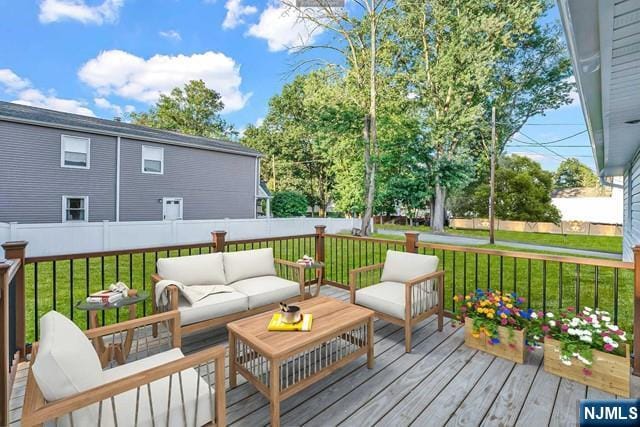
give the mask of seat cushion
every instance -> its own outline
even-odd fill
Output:
[[[172,379],[171,394],[169,396],[169,378],[164,378],[151,383],[151,400],[155,425],[177,425],[183,425],[182,395],[185,403],[187,420],[189,425],[203,425],[211,421],[211,404],[213,392],[205,381],[199,377],[195,369],[188,369],[181,372],[180,376],[174,374]],[[105,382],[111,382],[179,359],[184,357],[179,348],[164,352],[104,371]],[[119,426],[135,426],[136,397],[137,389],[133,390],[115,396],[116,413]],[[138,425],[152,425],[151,409],[149,403],[148,389],[144,386],[141,390],[138,411]],[[114,420],[111,403],[108,401],[103,403],[102,425],[114,425]],[[198,406],[196,423],[193,422],[196,415],[196,401]],[[180,381],[182,381],[183,396],[181,392]],[[167,404],[168,400],[172,401],[169,409]],[[168,421],[166,414],[170,411]],[[201,373],[205,374],[204,368]]]
[[[223,255],[224,267],[227,283],[231,284],[240,280],[256,277],[265,276],[275,276],[276,272],[274,263],[273,248],[264,248],[260,249],[234,252],[225,252]]]
[[[262,276],[241,280],[231,284],[232,288],[248,297],[249,309],[251,309],[278,302],[300,295],[300,287],[298,283],[275,276]]]
[[[157,263],[158,274],[164,279],[175,280],[180,282],[186,286],[197,285],[223,285],[227,284],[223,263],[223,255],[219,253],[175,257],[159,259]]]
[[[405,320],[405,286],[402,282],[384,281],[383,282],[357,290],[356,295],[356,304],[366,307],[379,312],[384,313],[396,318]]]
[[[382,274],[380,278],[381,282],[399,282],[403,283],[422,275],[435,272],[437,270],[439,259],[435,256],[410,253],[388,250]]]
[[[181,324],[186,325],[227,315],[248,310],[249,307],[248,302],[249,298],[242,293],[235,292],[212,294],[192,304],[182,297],[180,297],[178,308],[180,312]]]
[[[36,359],[32,366],[34,377],[39,387],[47,401],[55,401],[101,385],[103,381],[102,367],[98,357],[90,341],[80,329],[70,320],[61,314],[51,310],[40,319],[41,336],[38,347]]]

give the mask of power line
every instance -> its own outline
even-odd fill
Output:
[[[590,146],[586,145],[554,145],[553,149],[554,148],[590,148]],[[510,148],[512,148],[519,147],[517,148],[529,147],[535,145],[535,144],[523,142],[526,145],[509,145]]]
[[[536,144],[550,152],[556,156],[564,160],[568,159],[564,156],[552,150],[545,145],[540,143],[522,132],[519,133],[521,134]],[[524,142],[522,141],[517,141],[520,142]]]

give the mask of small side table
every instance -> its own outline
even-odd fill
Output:
[[[84,301],[80,301],[76,306],[77,310],[89,311],[89,328],[92,329],[98,327],[98,312],[128,307],[128,319],[131,320],[137,317],[136,304],[145,301],[149,295],[147,291],[141,291],[135,296],[124,298],[113,303],[104,305],[103,304],[91,303]],[[94,338],[93,343],[103,367],[106,367],[109,361],[109,355],[113,354],[116,360],[119,365],[125,364],[133,342],[134,330],[129,328],[126,333],[126,337],[123,343],[112,343],[105,345],[103,338]]]
[[[320,288],[322,284],[323,277],[323,273],[325,265],[324,262],[314,261],[314,263],[305,265],[305,270],[315,270],[316,274],[316,278],[315,282],[316,284],[316,288],[314,293],[312,293],[312,281],[307,285],[309,289],[308,295],[312,297],[317,297],[320,293]]]

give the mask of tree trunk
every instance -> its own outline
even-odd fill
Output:
[[[496,111],[495,107],[492,107],[492,138],[491,145],[490,168],[490,185],[489,208],[488,210],[489,214],[489,244],[495,244],[495,179],[496,157]]]
[[[435,192],[433,202],[433,209],[431,213],[431,224],[432,232],[440,233],[444,232],[444,219],[445,211],[446,189],[438,182],[435,187]]]
[[[375,196],[375,177],[376,169],[375,164],[371,159],[371,132],[372,124],[370,115],[365,115],[363,135],[365,140],[364,158],[365,166],[365,210],[362,219],[360,233],[362,236],[366,236],[370,234],[370,222],[373,211],[373,203]]]

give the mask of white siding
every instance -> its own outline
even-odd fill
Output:
[[[633,261],[633,246],[640,244],[640,157],[637,153],[626,172],[624,176],[624,209],[623,216],[624,220],[623,241],[623,259],[626,261]]]

